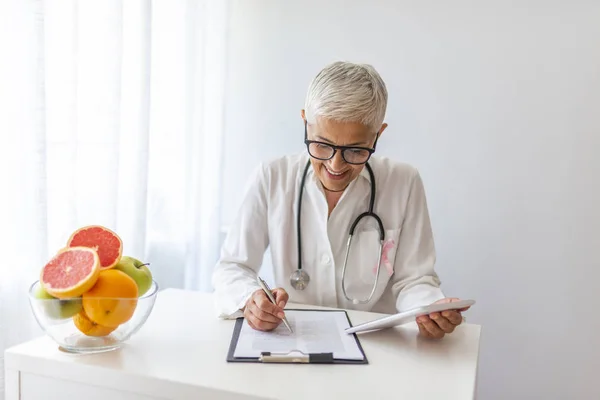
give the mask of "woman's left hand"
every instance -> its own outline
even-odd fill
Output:
[[[452,333],[456,327],[460,325],[463,321],[463,318],[461,312],[468,310],[470,308],[468,307],[460,309],[432,313],[428,315],[419,316],[416,321],[421,335],[427,338],[440,339],[444,337],[446,333]],[[434,304],[446,303],[458,301],[460,300],[457,298],[446,298],[435,302]]]

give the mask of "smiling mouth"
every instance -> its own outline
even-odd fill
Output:
[[[325,166],[324,167],[328,174],[335,178],[337,178],[341,177],[347,173],[348,171],[335,172],[331,170]]]
[[[345,172],[339,172],[337,173],[330,170],[326,168],[328,172],[332,174],[332,175],[339,176],[343,174]]]

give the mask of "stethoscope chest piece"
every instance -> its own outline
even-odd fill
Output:
[[[290,278],[290,283],[293,288],[297,290],[304,290],[307,286],[310,280],[310,279],[309,275],[303,270],[299,269],[293,272]]]

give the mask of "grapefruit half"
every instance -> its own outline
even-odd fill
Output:
[[[95,250],[85,247],[74,247],[70,248],[63,248],[43,267],[40,276],[40,282],[42,286],[48,294],[59,299],[78,297],[92,288],[97,281],[100,271],[100,261],[98,255]]]
[[[98,254],[100,261],[100,269],[103,270],[113,268],[120,260],[122,255],[123,245],[121,238],[113,231],[105,227],[98,225],[90,225],[81,228],[72,233],[67,243],[67,247],[88,247],[94,249]]]

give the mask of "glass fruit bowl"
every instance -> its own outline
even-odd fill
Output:
[[[65,299],[52,298],[45,293],[39,281],[34,282],[30,287],[28,296],[33,313],[39,325],[45,333],[56,342],[63,351],[75,353],[96,353],[117,349],[143,326],[153,309],[158,291],[158,284],[153,280],[151,286],[142,296],[135,298],[119,298],[97,297],[90,299],[81,297]],[[95,322],[103,322],[102,326]],[[88,315],[94,316],[92,320]]]

